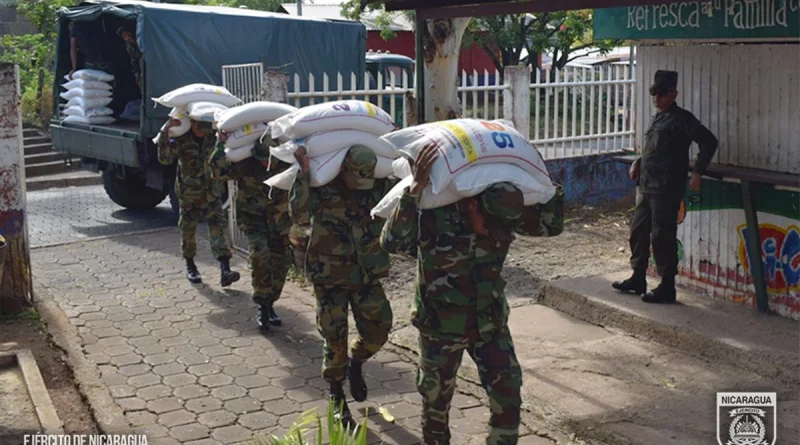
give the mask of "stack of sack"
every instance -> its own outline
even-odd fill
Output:
[[[102,71],[85,69],[74,72],[71,80],[69,75],[65,76],[66,81],[62,86],[66,91],[60,94],[60,97],[67,101],[63,113],[66,117],[62,121],[66,122],[101,125],[114,123],[113,110],[107,106],[112,102],[113,91],[111,83],[115,77]]]
[[[391,116],[383,110],[368,102],[351,100],[324,103],[310,106],[278,118],[269,124],[269,130],[273,139],[289,141],[271,149],[271,155],[294,166],[266,181],[267,185],[289,191],[300,168],[294,155],[300,145],[306,148],[309,158],[310,186],[315,187],[324,186],[332,181],[339,173],[346,154],[352,146],[361,145],[373,150],[378,160],[375,171],[375,179],[387,178],[393,174],[392,162],[401,155],[389,142],[380,138],[396,129]]]
[[[261,101],[233,107],[215,114],[215,124],[218,129],[229,134],[225,144],[226,158],[232,162],[239,162],[252,156],[252,149],[257,141],[268,132],[268,124],[281,117],[297,111],[295,107],[280,103]]]
[[[523,192],[526,206],[548,202],[555,194],[556,190],[547,171],[544,161],[536,148],[514,128],[512,123],[503,120],[491,121],[472,119],[459,119],[426,124],[408,128],[385,135],[381,139],[404,156],[393,163],[394,175],[402,179],[372,210],[371,215],[387,218],[398,204],[405,189],[414,182],[408,159],[415,159],[424,146],[435,143],[440,154],[431,168],[429,185],[421,192],[419,208],[426,209],[442,207],[479,194],[495,183],[508,182],[513,184]]]
[[[238,105],[241,101],[226,89],[218,86],[203,84],[191,84],[172,91],[158,98],[152,98],[155,103],[172,108],[169,118],[180,120],[180,126],[170,128],[169,135],[174,138],[186,134],[191,128],[190,119],[201,122],[214,122],[215,115],[226,110],[230,107]],[[157,145],[158,134],[152,141]],[[159,133],[167,126],[168,122],[163,125]]]

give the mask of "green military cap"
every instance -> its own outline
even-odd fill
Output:
[[[347,155],[344,160],[343,167],[342,176],[346,185],[351,189],[362,190],[371,189],[374,185],[374,173],[377,162],[377,158],[375,154],[371,149],[359,145],[355,145],[350,148]]]
[[[205,132],[211,132],[213,129],[213,124],[212,122],[200,121],[195,121],[197,124],[199,129]]]
[[[671,91],[677,90],[678,73],[674,71],[658,70],[654,76],[654,81],[649,90],[651,96],[656,96],[665,94]]]
[[[502,219],[513,220],[520,218],[523,212],[524,202],[524,198],[522,192],[513,184],[506,182],[494,184],[484,191],[481,197],[482,204],[487,213]]]

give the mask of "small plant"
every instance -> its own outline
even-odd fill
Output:
[[[323,419],[316,414],[316,409],[309,410],[301,414],[282,438],[276,436],[266,437],[255,437],[251,445],[321,445],[325,444],[334,445],[367,445],[367,423],[365,418],[362,424],[351,430],[343,425],[340,421],[335,418],[333,404],[329,403],[326,422],[327,428],[327,437],[323,433]],[[314,423],[318,424],[316,434],[310,434],[317,439],[313,443],[307,438],[307,434]]]

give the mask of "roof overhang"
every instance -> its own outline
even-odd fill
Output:
[[[675,3],[679,3],[683,0],[519,0],[515,1],[503,0],[486,0],[482,1],[466,0],[361,0],[362,7],[368,4],[384,4],[387,11],[416,10],[420,19],[435,19],[465,17],[478,17],[505,14],[513,14],[560,11],[564,10],[591,9]]]

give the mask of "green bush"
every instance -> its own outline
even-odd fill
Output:
[[[334,418],[333,404],[329,403],[326,419],[327,435],[323,435],[323,419],[312,409],[301,414],[282,438],[275,436],[254,438],[252,445],[321,445],[325,444],[332,445],[367,445],[367,424],[366,419],[353,430],[347,428]],[[316,434],[309,431],[316,423]],[[317,439],[311,443],[311,438]]]

